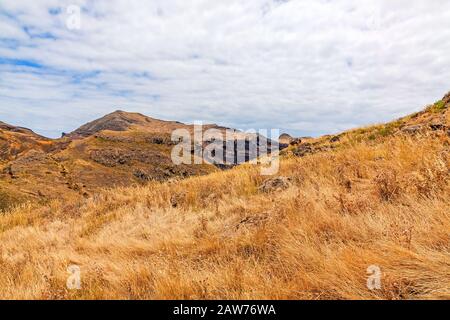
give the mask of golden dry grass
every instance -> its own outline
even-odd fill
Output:
[[[54,201],[44,206],[26,204],[0,216],[0,298],[26,299],[433,299],[450,299],[450,161],[448,137],[425,136],[414,138],[397,136],[375,143],[364,143],[306,157],[283,159],[279,175],[291,178],[292,186],[284,191],[263,193],[257,189],[266,178],[261,176],[257,167],[244,165],[232,170],[170,183],[153,183],[146,187],[124,188],[101,192],[88,199],[61,202]],[[367,267],[378,264],[382,272],[382,289],[371,291],[366,287]],[[81,266],[82,290],[66,289],[67,267],[74,264]]]

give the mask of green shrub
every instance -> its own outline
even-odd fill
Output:
[[[434,104],[429,108],[431,112],[432,112],[436,113],[441,112],[446,109],[446,106],[443,100],[440,100]]]
[[[381,128],[378,133],[383,137],[386,137],[392,134],[392,128],[388,126]]]

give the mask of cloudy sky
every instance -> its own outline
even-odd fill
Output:
[[[137,111],[153,117],[188,122],[200,120],[222,124],[241,129],[277,128],[295,135],[315,135],[335,132],[357,126],[385,121],[420,109],[427,104],[441,98],[450,88],[450,0],[211,0],[68,0],[0,0],[0,121],[28,127],[47,136],[58,137],[62,131],[71,131],[83,123],[115,110]]]

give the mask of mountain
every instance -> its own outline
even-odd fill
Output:
[[[32,149],[48,150],[51,148],[52,144],[51,140],[41,136],[28,129],[20,127],[13,126],[0,121],[0,162],[10,160],[16,157],[25,151]]]
[[[235,131],[236,143],[226,150],[225,155],[234,161],[227,165],[214,164],[214,160],[210,158],[209,163],[175,165],[171,158],[172,149],[176,143],[172,141],[172,132],[177,129],[184,129],[192,135],[195,127],[174,121],[165,121],[151,118],[141,114],[116,111],[101,118],[88,123],[58,139],[47,139],[36,134],[30,130],[1,123],[0,140],[1,145],[0,182],[0,197],[4,199],[0,208],[5,208],[15,203],[31,199],[45,201],[57,198],[70,198],[80,196],[88,197],[96,192],[99,188],[127,186],[135,184],[145,184],[151,181],[163,181],[201,175],[232,167],[237,164],[253,159],[261,154],[248,152],[251,141],[256,143],[262,136]],[[211,144],[226,145],[227,139],[223,140],[206,139],[199,148],[204,149]],[[203,126],[203,132],[209,129],[215,129],[225,135],[227,128],[211,124]],[[238,150],[237,145],[239,140],[245,141],[245,150]],[[270,139],[266,144],[271,145]]]
[[[248,164],[202,176],[102,190],[85,199],[80,197],[18,207],[0,215],[0,236],[1,250],[0,299],[313,299],[390,299],[449,299],[450,241],[450,100],[448,95],[423,111],[388,123],[350,130],[339,134],[304,140],[285,149],[280,160],[280,171],[274,176],[262,176],[259,166]],[[77,160],[82,165],[114,169],[88,157],[90,151],[122,148],[123,139],[131,139],[135,133],[144,138],[149,133],[127,128],[126,131],[102,131],[70,143],[68,148],[60,152],[58,163]],[[79,266],[82,276],[82,290],[68,290],[66,286],[69,265]],[[148,145],[133,138],[131,145]],[[131,160],[125,159],[124,168],[133,165]]]
[[[188,126],[176,121],[164,121],[148,117],[139,113],[131,113],[118,110],[101,118],[88,123],[82,126],[71,133],[62,135],[65,137],[75,139],[87,137],[99,132],[107,130],[108,131],[123,132],[132,130],[145,132],[162,133],[171,133],[174,129],[188,128]]]
[[[191,126],[176,122],[153,119],[140,114],[117,111],[80,127],[80,128],[55,140],[44,138],[27,129],[0,123],[0,160],[0,187],[0,209],[18,201],[31,199],[48,200],[61,197],[66,198],[92,195],[98,188],[126,186],[147,183],[153,180],[161,181],[176,178],[184,178],[189,176],[206,174],[218,170],[214,166],[206,164],[202,165],[185,165],[175,166],[170,157],[173,144],[170,133],[175,129],[185,128],[191,131]]]
[[[0,122],[0,210],[15,204],[29,200],[47,201],[56,198],[89,197],[103,188],[124,187],[136,184],[144,185],[152,181],[163,181],[184,178],[216,172],[253,159],[263,154],[259,150],[251,152],[250,145],[260,145],[261,136],[235,131],[236,143],[229,145],[226,140],[205,139],[200,148],[204,150],[212,144],[225,147],[224,158],[232,159],[232,163],[225,165],[216,164],[212,159],[202,165],[192,164],[175,165],[170,156],[175,143],[170,139],[174,129],[184,129],[192,134],[195,126],[173,121],[164,121],[148,117],[142,114],[117,111],[88,123],[58,139],[49,139],[41,136],[28,129]],[[279,136],[280,147],[284,156],[302,157],[316,153],[331,151],[361,142],[376,143],[381,138],[397,135],[407,135],[411,136],[450,131],[449,107],[450,93],[445,97],[422,111],[386,124],[351,130],[337,135],[303,139],[296,139],[286,134]],[[211,124],[203,126],[203,131],[214,128],[225,135],[227,128]],[[245,141],[245,149],[241,150],[237,149],[238,141]],[[268,140],[267,145],[272,145],[272,141]]]

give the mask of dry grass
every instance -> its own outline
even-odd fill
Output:
[[[450,159],[448,138],[424,137],[415,138],[393,137],[377,144],[362,143],[346,148],[301,158],[282,159],[280,174],[291,178],[292,186],[286,190],[267,194],[257,190],[265,178],[260,176],[258,168],[247,165],[228,171],[171,183],[153,183],[146,187],[124,188],[102,192],[87,199],[62,202],[54,201],[45,206],[27,204],[1,215],[0,221],[0,298],[21,299],[305,299],[450,299]],[[382,290],[371,291],[366,288],[367,268],[377,264],[382,270]],[[73,264],[80,265],[82,288],[74,291],[66,289],[67,267]]]

